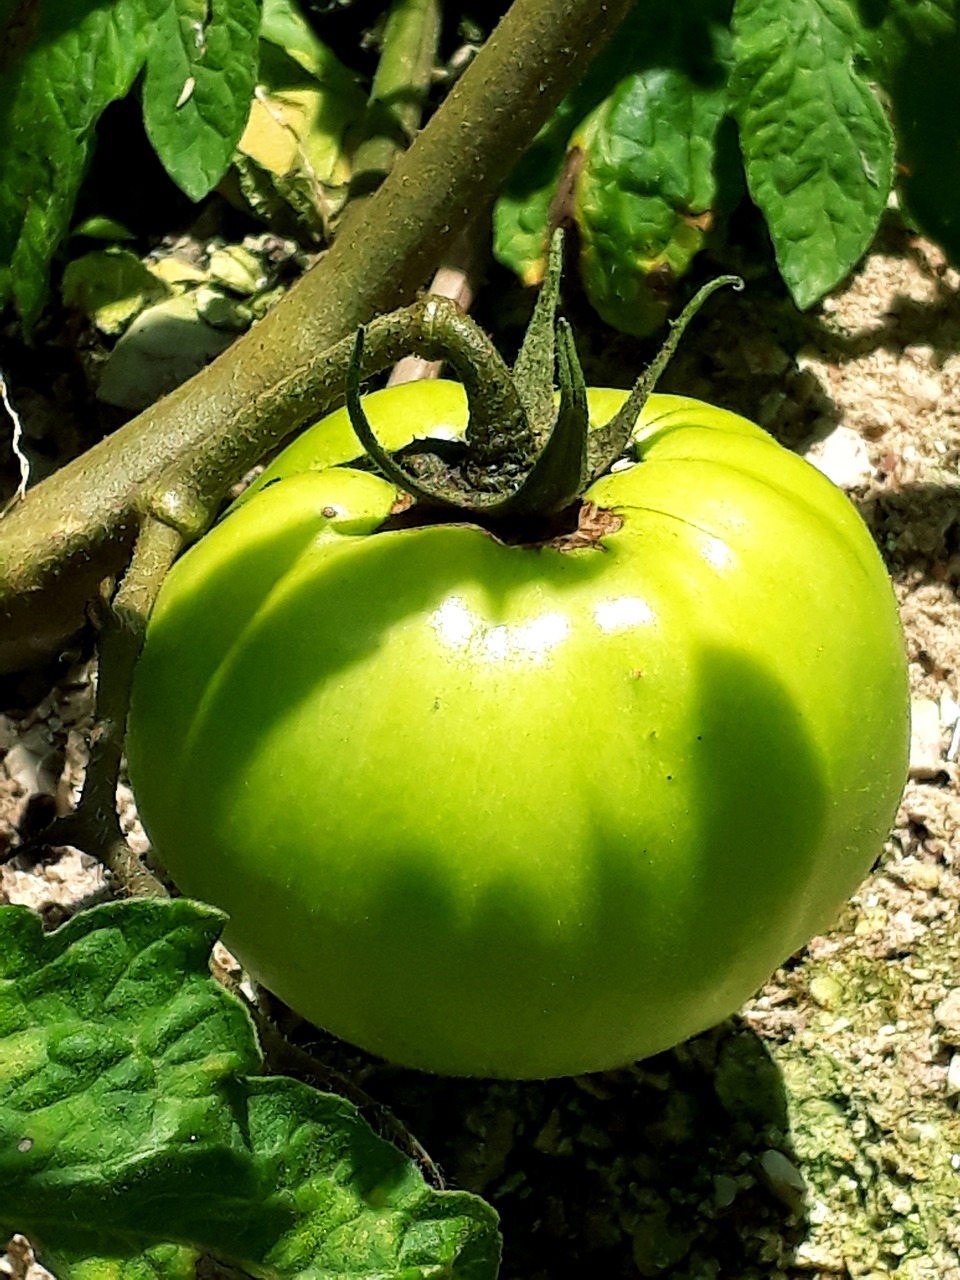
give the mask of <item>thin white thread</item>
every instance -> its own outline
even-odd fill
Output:
[[[22,448],[23,434],[22,422],[9,396],[7,384],[4,374],[0,369],[0,397],[13,424],[12,449],[18,463],[20,472],[20,481],[14,497],[11,501],[22,500],[25,496],[30,477],[30,465],[29,460]]]

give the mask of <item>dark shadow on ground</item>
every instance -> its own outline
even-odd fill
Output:
[[[499,1212],[505,1242],[501,1280],[576,1280],[589,1276],[633,1280],[639,1276],[678,1280],[760,1280],[789,1267],[808,1230],[803,1184],[794,1162],[783,1077],[760,1038],[737,1019],[624,1071],[569,1079],[521,1083],[443,1079],[391,1067],[329,1039],[305,1045],[320,1061],[350,1077],[409,1128],[439,1167],[448,1184],[482,1194]]]

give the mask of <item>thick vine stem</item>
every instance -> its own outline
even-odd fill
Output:
[[[358,332],[347,376],[346,397],[352,425],[365,449],[388,478],[426,503],[498,512],[503,498],[516,490],[534,465],[538,449],[510,370],[485,333],[448,298],[428,297],[397,315],[398,323],[386,339],[380,321]],[[426,488],[400,466],[380,446],[365,415],[359,395],[361,377],[378,371],[389,363],[398,337],[419,355],[449,362],[465,387],[469,409],[466,433],[467,459],[459,478],[440,488]]]
[[[487,467],[500,471],[509,464],[521,469],[530,459],[530,436],[528,420],[510,370],[485,332],[449,299],[428,296],[420,305],[417,331],[411,330],[411,340],[417,343],[418,355],[448,361],[465,387],[470,409],[465,440],[480,473]]]
[[[470,312],[476,292],[477,280],[485,255],[489,229],[488,219],[480,217],[463,229],[434,275],[427,290],[429,296],[450,298],[466,315]],[[400,360],[390,372],[386,385],[392,386],[414,381],[427,380],[439,377],[443,366],[443,360],[428,360],[418,355],[409,355]]]
[[[128,559],[137,528],[138,496],[174,465],[185,479],[201,477],[200,487],[222,495],[268,450],[337,400],[344,387],[317,356],[378,315],[410,299],[435,269],[459,228],[493,197],[527,145],[636,1],[632,0],[517,0],[410,149],[402,154],[386,180],[343,227],[332,248],[262,321],[192,380],[37,486],[0,523],[0,670],[13,670],[46,654],[82,624],[85,608],[104,578],[117,574]]]

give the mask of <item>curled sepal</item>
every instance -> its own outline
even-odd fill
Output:
[[[472,461],[492,476],[529,466],[532,452],[527,416],[508,366],[483,330],[450,299],[428,296],[418,305],[416,326],[410,335],[410,345],[426,358],[445,360],[452,366],[466,391],[469,409],[466,438]]]
[[[744,281],[736,275],[723,275],[709,282],[698,291],[676,319],[670,321],[670,332],[657,354],[633,387],[630,395],[616,415],[609,422],[591,432],[589,440],[588,474],[591,481],[603,474],[624,453],[643,407],[656,385],[664,369],[672,357],[687,326],[710,296],[728,284],[738,291],[744,288]]]
[[[589,417],[586,386],[571,327],[565,319],[556,321],[556,352],[560,394],[559,410],[554,414],[552,394],[550,410],[553,427],[532,469],[509,503],[510,515],[536,514],[548,515],[564,509],[579,495],[583,487],[586,472]]]
[[[363,408],[360,390],[365,340],[365,332],[362,326],[357,333],[353,353],[347,369],[345,384],[345,401],[352,428],[364,449],[385,477],[399,488],[426,504],[446,506],[461,506],[456,494],[433,490],[424,486],[397,463],[378,441]]]

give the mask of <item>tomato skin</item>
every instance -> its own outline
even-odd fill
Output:
[[[671,1046],[735,1011],[784,959],[826,926],[871,866],[893,818],[907,768],[908,706],[904,648],[893,594],[877,551],[852,504],[821,475],[745,420],[693,400],[653,395],[638,426],[640,465],[603,477],[586,496],[622,522],[595,547],[507,547],[474,526],[441,525],[376,532],[397,498],[395,487],[367,472],[299,469],[351,460],[359,449],[335,414],[280,456],[259,488],[178,563],[159,597],[135,683],[128,742],[130,775],[148,834],[181,890],[222,906],[232,916],[224,939],[268,988],[325,1029],[403,1065],[449,1074],[537,1078],[613,1068]],[[436,425],[462,430],[465,406],[453,384],[424,383],[367,396],[367,412],[390,448]],[[606,421],[625,393],[591,390],[592,416]]]

